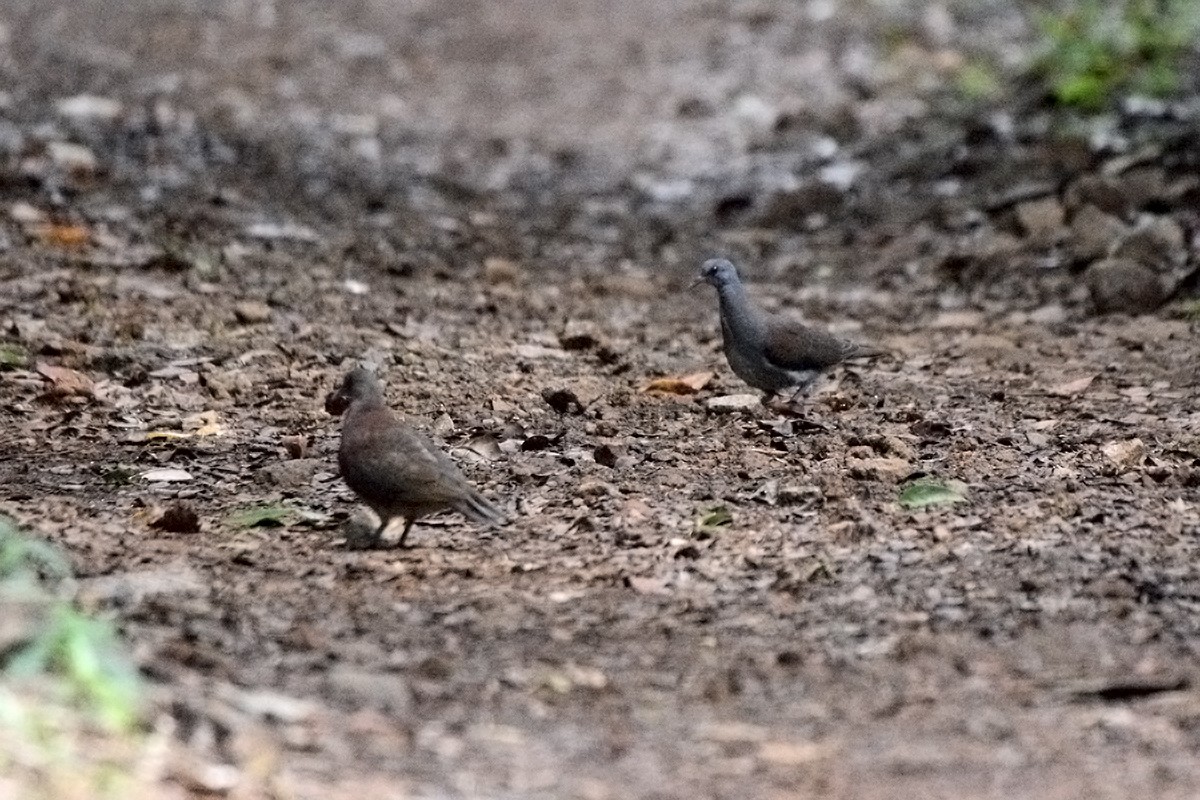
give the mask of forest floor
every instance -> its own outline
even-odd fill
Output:
[[[965,104],[944,90],[966,58],[961,43],[998,55],[1031,37],[1020,10],[932,4],[917,12],[856,2],[466,3],[136,2],[0,3],[5,28],[0,152],[0,510],[68,552],[87,606],[112,612],[151,686],[153,724],[171,740],[157,796],[324,798],[458,797],[1191,798],[1200,794],[1200,352],[1194,300],[1180,299],[1140,316],[1095,313],[1097,304],[1137,311],[1137,293],[1104,270],[1134,263],[1176,281],[1196,266],[1200,147],[1193,107],[1140,108],[1071,123],[1026,97],[998,109]],[[512,525],[489,533],[450,515],[421,521],[404,550],[352,550],[343,535],[357,505],[337,474],[338,421],[323,412],[323,396],[358,359],[378,363],[392,406],[449,450],[483,492],[513,513]],[[833,372],[804,401],[801,417],[723,399],[747,392],[724,363],[712,290],[687,288],[701,259],[731,256],[761,303],[891,350],[891,357]],[[932,478],[962,501],[923,509],[901,504],[906,486]],[[646,391],[653,380],[685,376],[696,392]]]

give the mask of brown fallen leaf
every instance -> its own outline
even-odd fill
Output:
[[[219,423],[213,422],[202,426],[194,431],[194,435],[198,437],[214,436],[223,434],[223,428]]]
[[[200,517],[190,504],[180,501],[167,506],[150,524],[154,528],[168,532],[177,533],[196,533],[200,531]]]
[[[91,243],[91,232],[86,228],[80,225],[70,224],[51,223],[37,226],[33,231],[42,244],[65,248],[79,248]]]
[[[1054,396],[1069,397],[1079,395],[1088,389],[1097,376],[1092,374],[1053,386],[1047,389],[1047,393]]]
[[[491,284],[516,284],[522,276],[522,268],[518,263],[509,259],[498,257],[489,257],[484,259],[483,266],[483,275],[486,281]]]
[[[51,386],[50,394],[57,397],[80,396],[92,396],[95,387],[94,382],[87,376],[73,369],[40,363],[37,366],[37,371],[50,382]]]
[[[181,440],[196,437],[200,438],[220,435],[225,431],[218,419],[218,415],[216,411],[207,411],[196,414],[192,414],[182,420],[182,431],[170,430],[155,430],[146,432],[142,438],[147,441],[158,440]]]
[[[146,441],[161,440],[179,440],[191,438],[193,434],[185,432],[166,430],[147,431],[141,438]]]
[[[202,437],[219,435],[223,433],[223,428],[220,423],[218,413],[213,409],[184,417],[182,424],[184,431],[190,431],[194,436]]]
[[[653,380],[644,388],[642,392],[657,392],[680,395],[694,394],[702,390],[714,377],[715,373],[707,371],[676,377],[666,377]]]
[[[289,459],[302,459],[306,457],[309,449],[309,442],[306,436],[300,435],[294,435],[281,438],[281,442]]]

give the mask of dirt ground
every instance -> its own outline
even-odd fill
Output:
[[[1200,509],[1200,348],[1194,304],[1182,297],[1137,317],[1140,295],[1117,272],[1135,263],[1168,283],[1194,274],[1200,193],[1197,105],[1137,106],[1087,122],[1063,120],[1025,88],[996,106],[964,104],[947,86],[968,55],[1009,59],[1033,40],[1023,7],[849,2],[370,2],[1,2],[0,180],[1,511],[67,549],[89,606],[112,611],[153,686],[153,715],[175,749],[160,796],[331,798],[455,797],[1190,798],[1200,795]],[[338,421],[323,413],[322,397],[357,359],[379,363],[392,405],[444,446],[515,522],[490,533],[449,515],[421,522],[406,550],[352,550],[344,538],[357,506],[336,472]],[[806,399],[802,418],[756,407],[718,414],[709,401],[747,391],[724,365],[712,291],[686,288],[701,259],[734,257],[762,303],[889,349],[893,357],[836,371]],[[901,488],[924,476],[962,487],[965,503],[905,509]],[[715,372],[695,395],[645,392],[651,380]]]

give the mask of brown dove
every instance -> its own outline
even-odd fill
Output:
[[[360,366],[348,373],[338,388],[327,396],[324,408],[333,415],[344,415],[338,458],[341,474],[347,484],[380,518],[381,522],[372,539],[372,544],[378,543],[389,524],[397,517],[405,518],[405,525],[396,546],[402,546],[413,524],[421,517],[444,510],[455,510],[477,523],[490,526],[506,523],[505,514],[470,485],[450,458],[430,441],[398,420],[386,405],[381,384],[369,369]]]

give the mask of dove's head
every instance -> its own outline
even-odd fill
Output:
[[[329,393],[325,400],[325,408],[328,413],[336,416],[342,414],[353,402],[371,399],[382,399],[382,386],[370,366],[363,365],[354,368],[346,375],[337,389]]]
[[[701,268],[695,285],[704,282],[719,289],[724,286],[737,283],[739,279],[737,270],[731,261],[724,259],[711,259],[704,262]]]

